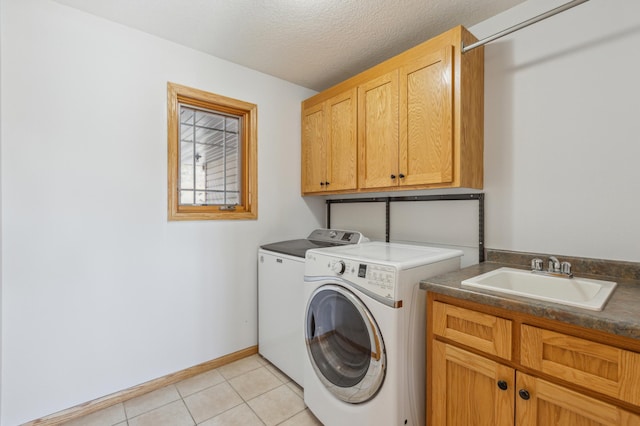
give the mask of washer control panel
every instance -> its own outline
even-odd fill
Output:
[[[314,274],[340,277],[370,292],[389,300],[397,300],[396,290],[397,276],[397,271],[395,267],[379,264],[328,257],[313,256],[314,259],[307,258],[307,262],[312,262],[316,261],[317,267],[325,271],[315,271]]]

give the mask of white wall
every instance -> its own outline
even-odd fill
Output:
[[[325,208],[321,199],[299,197],[299,102],[314,92],[44,0],[1,0],[1,131],[2,299],[1,421],[4,426],[23,422],[256,344],[256,247],[263,242],[299,237],[323,222]],[[640,261],[640,227],[637,223],[640,149],[639,88],[640,3],[636,0],[594,0],[486,46],[485,70],[485,143],[486,247]],[[167,223],[166,219],[166,126],[165,93],[167,80],[259,104],[259,221]],[[566,0],[532,0],[470,29],[480,38],[561,4]]]
[[[389,241],[394,242],[433,246],[462,250],[464,254],[461,260],[461,268],[479,263],[479,208],[478,200],[469,198],[464,200],[391,202],[389,208]],[[350,229],[357,229],[372,240],[386,241],[386,207],[384,201],[363,203],[336,203],[331,205],[331,226],[335,228]],[[378,194],[381,198],[392,194],[387,194]],[[412,191],[411,194],[419,194]]]
[[[638,220],[640,208],[640,117],[640,53],[640,2],[636,0],[592,0],[485,46],[485,244],[488,248],[549,253],[640,262],[640,226]],[[530,0],[469,29],[481,39],[566,3],[568,0]],[[415,207],[415,221],[405,221],[404,226],[420,228],[429,217],[422,216]],[[439,236],[420,235],[420,241],[442,243]],[[425,194],[466,192],[464,190],[420,191]],[[452,237],[453,242],[467,236],[460,227]],[[401,209],[412,209],[411,203],[403,203]],[[459,218],[452,210],[452,218]]]
[[[324,221],[324,201],[300,198],[300,102],[315,92],[45,0],[1,0],[2,244],[2,342],[1,423],[6,426],[21,423],[257,344],[257,246],[262,243],[303,236]],[[166,137],[166,86],[167,80],[258,104],[259,217],[258,221],[167,222],[166,215],[167,144]]]
[[[485,147],[486,245],[491,248],[552,253],[640,262],[640,227],[638,223],[640,179],[640,118],[640,54],[640,3],[636,0],[593,0],[487,45],[485,55]],[[531,0],[469,29],[478,37],[482,38],[567,2],[563,0]]]

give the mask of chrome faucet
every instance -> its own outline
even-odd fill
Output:
[[[549,256],[548,263],[548,269],[543,271],[543,260],[539,258],[532,259],[531,264],[531,268],[533,273],[553,276],[567,278],[572,278],[573,276],[571,264],[568,262],[561,262],[554,256]]]

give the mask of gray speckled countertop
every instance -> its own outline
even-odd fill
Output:
[[[502,295],[495,293],[474,290],[461,287],[461,282],[466,279],[502,267],[518,267],[522,269],[528,268],[508,263],[494,262],[487,262],[476,265],[470,266],[460,270],[423,280],[420,285],[421,289],[479,303],[585,327],[640,340],[640,281],[626,278],[606,277],[576,273],[576,275],[590,278],[614,280],[618,285],[602,311],[594,311],[521,297]]]

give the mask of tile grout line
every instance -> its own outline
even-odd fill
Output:
[[[267,360],[262,357],[255,359],[260,366],[248,370],[242,373],[229,378],[225,377],[220,370],[221,366],[211,371],[217,370],[224,381],[203,388],[191,393],[184,395],[179,390],[177,385],[179,382],[165,386],[165,389],[173,387],[179,398],[140,413],[134,416],[129,416],[128,412],[125,406],[125,401],[121,403],[125,416],[124,422],[120,422],[113,425],[114,426],[123,425],[130,426],[130,421],[134,419],[158,409],[165,407],[177,401],[181,401],[186,409],[194,425],[201,424],[219,416],[243,404],[245,404],[263,425],[267,425],[266,421],[250,406],[249,401],[253,400],[283,386],[287,388],[304,401],[296,391],[289,386],[289,383],[294,383],[290,378],[283,373]],[[205,419],[200,423],[197,422],[185,399],[200,392],[210,389],[223,383],[226,383],[240,399],[242,402],[219,413],[212,417]],[[263,368],[277,379],[280,384],[273,388],[254,396],[249,400],[245,399],[234,387],[229,381],[260,369]],[[307,409],[306,404],[301,410],[297,412],[277,423],[279,425],[289,420]]]
[[[226,410],[222,413],[219,413],[217,416],[211,417],[214,418],[226,412],[243,404],[247,406],[254,414],[259,421],[265,426],[266,426],[266,422],[260,416],[251,406],[248,400],[243,397],[233,386],[229,381],[234,378],[247,374],[258,369],[263,368],[268,372],[274,376],[280,383],[279,387],[287,384],[283,382],[274,374],[267,368],[267,365],[272,365],[269,363],[263,363],[265,364],[259,362],[260,367],[253,369],[233,377],[230,379],[226,379],[223,375],[223,377],[227,383],[240,398],[242,400],[242,404],[239,404]],[[250,399],[252,400],[261,396],[273,390],[274,389],[270,389],[257,395]]]
[[[129,426],[129,421],[141,416],[149,413],[156,410],[167,406],[179,400],[183,399],[180,393],[177,388],[175,389],[180,398],[176,399],[155,407],[131,417],[128,414],[123,401],[123,407],[125,414],[125,419],[127,423],[127,426]],[[172,385],[168,385],[163,388],[157,390],[165,389],[171,386],[175,386],[173,383]],[[188,408],[185,402],[185,406],[187,409],[188,412]],[[189,411],[190,416],[192,414]]]
[[[241,395],[240,396],[243,401],[247,406],[254,414],[263,425],[266,426],[266,423],[260,416],[253,408],[245,398]],[[266,364],[261,365],[261,368],[265,368],[265,370],[270,371],[266,368]],[[262,395],[267,392],[263,392],[263,393],[251,399],[254,399],[261,395]],[[233,387],[230,383],[229,385],[233,388]]]
[[[265,363],[260,363],[260,367],[249,370],[243,373],[228,379],[221,374],[225,381],[235,393],[239,396],[242,401],[242,403],[229,408],[226,410],[204,421],[207,421],[223,414],[241,405],[245,405],[254,413],[256,417],[262,424],[266,426],[266,422],[251,406],[249,402],[278,388],[284,386],[292,391],[288,384],[292,382],[291,378],[287,381],[283,381],[267,367],[271,366],[276,369],[278,369],[272,364],[265,360]],[[249,373],[263,368],[272,375],[281,383],[274,388],[265,391],[247,400],[238,392],[230,382],[231,380]],[[282,424],[304,411],[308,407],[304,406],[304,408],[279,422],[276,426]],[[284,377],[288,377],[278,370],[277,370]],[[301,397],[294,391],[296,396],[299,398]]]
[[[183,395],[182,394],[179,390],[177,386],[173,385],[175,386],[177,392],[180,397],[180,399],[184,405],[187,411],[193,422],[194,423],[192,424],[197,426],[198,424],[190,410],[189,407],[186,402]],[[207,389],[209,388],[204,388]]]
[[[266,425],[262,418],[254,411],[245,399],[233,386],[230,382],[230,380],[257,370],[261,368],[266,368],[266,365],[259,362],[260,366],[227,379],[220,371],[219,373],[223,379],[223,381],[214,385],[206,387],[197,391],[185,396],[184,397],[176,387],[176,389],[181,398],[195,425],[201,424],[217,417],[241,405],[245,404],[256,416],[263,425]],[[198,423],[193,416],[189,407],[184,398],[212,388],[221,384],[225,382],[240,399],[242,402],[219,413]],[[267,392],[263,392],[261,395]]]

